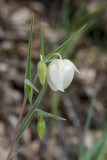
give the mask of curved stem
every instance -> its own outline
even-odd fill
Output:
[[[54,54],[50,56],[47,60],[48,63],[48,60],[54,56],[55,55],[59,56],[60,59],[62,59],[62,56],[58,53],[54,53]]]
[[[38,74],[36,74],[33,81],[33,84],[35,84],[37,80],[38,76]]]

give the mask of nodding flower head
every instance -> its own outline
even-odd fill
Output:
[[[47,72],[47,81],[51,89],[54,91],[60,90],[60,91],[64,92],[64,88],[65,90],[71,83],[73,79],[74,75],[74,71],[78,72],[79,74],[79,72],[75,66],[70,60],[64,59],[65,60],[61,59],[57,59],[53,61],[49,64]]]

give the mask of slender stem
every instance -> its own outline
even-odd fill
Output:
[[[22,108],[19,115],[17,124],[15,130],[12,142],[10,149],[10,150],[6,159],[6,160],[10,160],[11,156],[13,152],[13,149],[15,142],[18,129],[19,126],[21,121],[24,110],[26,105],[27,99],[26,95],[25,97],[24,95],[23,105],[22,103]]]
[[[21,132],[18,137],[16,135],[16,139],[15,144],[19,141],[21,134]],[[29,118],[24,125],[26,125],[30,118],[33,116],[34,112],[30,114],[32,115],[29,116]],[[24,128],[24,127],[23,125],[23,128],[19,131],[22,132]]]
[[[45,82],[45,83],[37,98],[32,107],[22,122],[19,127],[19,130],[17,135],[16,138],[15,144],[18,142],[22,135],[28,123],[28,125],[29,125],[34,113],[36,112],[36,108],[37,109],[44,94],[47,86],[47,82]]]
[[[33,84],[35,84],[36,80],[37,82],[38,74],[36,74],[34,80],[33,79]]]
[[[62,56],[58,53],[54,53],[54,55],[58,55],[61,60],[62,60]]]
[[[46,62],[48,62],[49,59],[56,55],[59,56],[60,59],[62,59],[62,57],[59,53],[55,53],[49,57]]]

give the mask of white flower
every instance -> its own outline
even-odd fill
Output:
[[[54,91],[60,90],[60,91],[64,92],[64,88],[65,90],[71,83],[73,79],[74,75],[74,71],[78,72],[79,74],[79,72],[75,66],[70,60],[64,59],[65,60],[59,59],[57,59],[53,61],[49,64],[47,74],[47,81],[51,89]]]

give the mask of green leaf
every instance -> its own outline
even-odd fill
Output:
[[[75,23],[71,23],[74,24],[72,26],[72,30],[84,23],[95,16],[96,15],[101,12],[106,8],[107,8],[107,3],[104,3],[100,5],[94,10],[95,11],[89,12],[87,14],[81,15],[81,17],[78,21],[77,19],[76,17]]]
[[[37,88],[32,84],[30,80],[26,79],[25,79],[24,83],[28,86],[35,90],[37,92],[39,92]]]
[[[90,126],[91,120],[91,118],[93,110],[97,95],[99,90],[99,85],[100,87],[99,81],[95,90],[94,96],[92,98],[91,103],[89,107],[88,117],[87,118],[86,122],[83,136],[81,145],[80,150],[79,156],[79,160],[81,160],[81,158],[83,155],[85,143],[85,138],[88,130]]]
[[[75,24],[78,20],[79,22],[79,19],[81,20],[84,15],[83,16],[83,12],[88,0],[81,0],[81,3],[79,5],[72,18],[71,29],[71,30],[74,29]],[[79,16],[80,18],[78,18]],[[82,24],[83,24],[83,23],[82,22]]]
[[[71,0],[63,0],[62,3],[61,16],[60,15],[61,19],[60,17],[61,26],[67,31],[69,30],[70,25],[70,21],[69,16],[72,9],[70,6],[70,4]]]
[[[44,59],[45,62],[48,62],[50,59],[51,56],[53,58],[54,53],[61,53],[64,48],[70,43],[71,43],[74,38],[81,33],[86,26],[86,24],[82,27],[68,39],[68,40],[55,50],[47,55]]]
[[[25,84],[24,87],[26,96],[27,96],[31,105],[32,101],[33,92],[32,88]]]
[[[15,144],[17,143],[22,136],[25,130],[29,125],[33,117],[33,115],[35,111],[38,107],[43,96],[47,87],[47,82],[45,82],[44,87],[43,85],[42,89],[39,94],[34,104],[33,105],[33,106],[28,113],[20,125],[17,133]]]
[[[43,26],[41,24],[41,28],[40,41],[40,59],[43,60],[44,58],[43,43]]]
[[[98,151],[96,160],[105,160],[106,152],[107,154],[106,149],[106,144],[104,144],[99,151]]]
[[[38,116],[41,116],[50,118],[58,120],[66,120],[64,118],[51,114],[46,112],[39,109],[34,110],[37,112]]]
[[[97,142],[96,142],[92,148],[88,151],[86,153],[82,158],[81,156],[81,160],[91,160],[96,154],[103,146],[105,143],[107,139],[107,131],[102,138]]]
[[[32,18],[30,32],[29,40],[28,53],[26,66],[25,75],[25,79],[29,79],[27,80],[31,81],[31,48],[32,40],[33,26],[34,20],[34,16],[32,13]],[[31,87],[25,84],[24,86],[24,90],[26,95],[28,97],[30,104],[32,101],[33,92]]]

